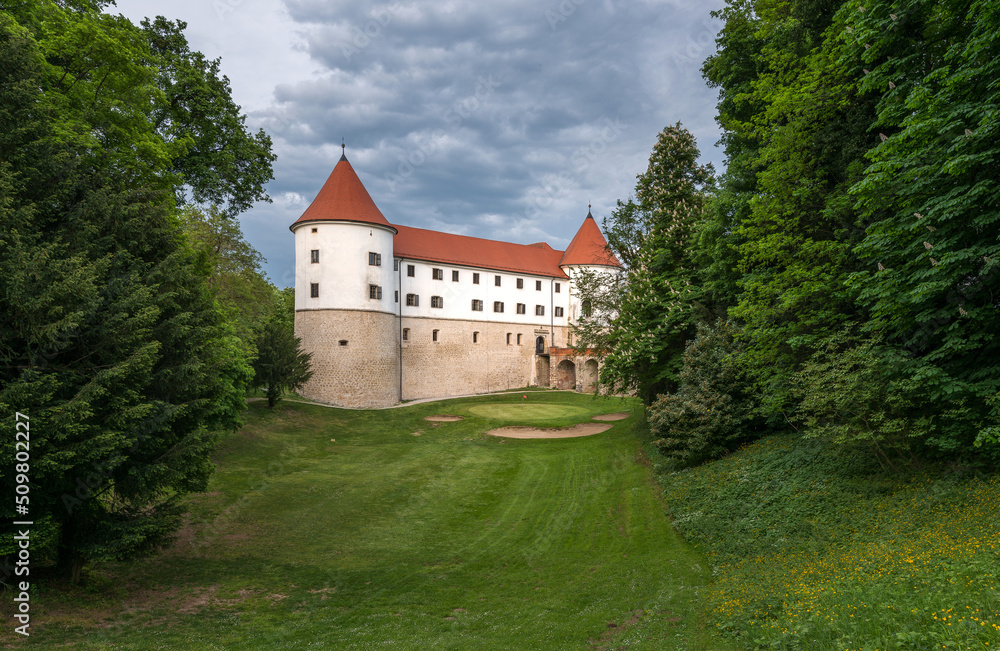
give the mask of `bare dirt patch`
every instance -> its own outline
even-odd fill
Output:
[[[547,439],[579,437],[593,435],[606,431],[613,426],[600,423],[583,423],[569,428],[554,428],[546,429],[518,426],[504,427],[491,430],[485,433],[490,435],[508,438],[523,439]]]
[[[592,417],[592,420],[599,421],[616,421],[623,420],[629,417],[630,413],[628,412],[617,412],[615,413],[603,414],[597,415]]]
[[[424,420],[438,422],[455,422],[460,421],[465,419],[461,416],[451,415],[432,415],[424,418]]]

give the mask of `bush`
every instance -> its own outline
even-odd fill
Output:
[[[720,320],[713,325],[699,325],[696,337],[687,344],[683,357],[683,367],[679,374],[680,385],[676,393],[660,395],[649,408],[648,417],[652,433],[658,438],[656,444],[663,454],[686,463],[694,463],[721,456],[736,449],[741,443],[754,438],[754,401],[747,382],[740,368],[742,346],[737,339],[738,329],[731,324]]]

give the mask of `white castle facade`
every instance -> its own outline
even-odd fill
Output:
[[[530,386],[540,386],[587,391],[595,390],[600,359],[595,353],[579,354],[570,348],[573,326],[584,308],[573,287],[573,278],[583,267],[608,272],[621,267],[606,251],[606,242],[590,213],[565,252],[543,243],[523,245],[393,225],[382,214],[343,155],[318,195],[291,228],[296,240],[295,332],[312,356],[313,377],[300,392],[307,398],[340,406],[362,408],[387,407],[405,400],[485,393]]]

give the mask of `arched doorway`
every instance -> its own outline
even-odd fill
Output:
[[[558,364],[554,374],[554,387],[558,389],[576,390],[576,368],[574,362],[567,360],[563,360]]]
[[[545,338],[539,335],[536,339],[536,354],[540,355],[545,353]]]
[[[596,360],[591,359],[586,361],[583,367],[582,380],[582,386],[581,390],[586,393],[591,393],[596,391],[598,383],[598,364]]]

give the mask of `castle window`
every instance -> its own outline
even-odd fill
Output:
[[[581,303],[581,317],[589,317],[591,314],[591,305],[590,301],[586,300]]]
[[[542,289],[542,281],[538,280],[536,280],[536,291],[541,291]]]
[[[432,341],[437,342],[438,340],[438,336],[439,330],[436,329],[432,331]]]
[[[399,292],[397,289],[394,293],[394,302],[397,303],[399,302]]]
[[[432,278],[435,280],[443,280],[443,270],[439,268],[432,268]]]
[[[478,343],[479,333],[480,332],[473,332],[473,343]]]
[[[311,233],[318,233],[318,228],[314,227],[312,228],[311,229]]]
[[[511,333],[507,333],[506,336],[506,341],[507,345],[510,345],[511,343]]]
[[[544,337],[540,336],[536,338],[536,354],[545,354],[545,341]]]
[[[431,308],[443,308],[443,297],[439,296],[431,296]]]
[[[545,312],[545,306],[543,305],[536,305],[535,310],[535,315],[538,316],[544,316]]]
[[[480,284],[480,274],[478,273],[473,273],[473,284]]]
[[[415,294],[406,294],[406,306],[419,306],[419,296]]]
[[[396,272],[399,270],[399,262],[398,260],[394,260],[394,266],[393,271]]]
[[[341,346],[347,346],[348,344],[348,340],[339,340],[338,345]]]
[[[555,284],[555,293],[560,293],[561,287],[561,283],[557,282]]]
[[[493,305],[493,311],[499,313],[505,312],[504,311],[504,303],[500,301],[495,301]]]
[[[522,303],[517,303],[516,306],[516,313],[519,314],[526,314],[526,305]]]
[[[369,299],[381,300],[382,296],[382,290],[381,286],[375,285],[369,285]]]
[[[415,266],[413,265],[407,265],[407,276],[410,277],[414,277],[415,275]]]
[[[311,283],[310,288],[310,294],[311,298],[319,298],[319,283]]]
[[[471,303],[472,303],[471,307],[472,311],[483,311],[483,301],[476,299],[472,299]]]
[[[381,266],[381,254],[373,252],[369,252],[369,266]]]
[[[519,289],[523,289],[524,285],[524,281],[523,278],[517,278],[516,281],[516,288]]]
[[[409,340],[409,336],[410,330],[409,328],[404,328],[402,331],[402,339],[403,341],[407,341]]]
[[[310,254],[311,256],[311,263],[319,263],[319,250],[311,250]]]
[[[499,275],[495,275],[495,283],[494,281],[495,286],[501,286],[501,276]]]
[[[522,343],[522,335],[523,334],[519,333],[517,335],[517,345],[521,345]]]
[[[558,306],[554,308],[554,316],[557,317],[563,317],[564,315],[564,308]]]
[[[452,270],[452,281],[454,282],[458,282],[459,280],[459,271],[457,270]]]

